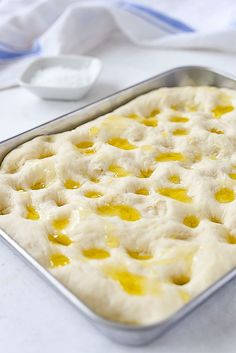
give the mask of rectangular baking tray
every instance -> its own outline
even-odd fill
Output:
[[[98,101],[25,132],[4,141],[0,142],[0,163],[6,154],[17,146],[37,136],[57,133],[72,129],[101,115],[105,114],[126,103],[132,99],[140,95],[161,87],[188,86],[200,86],[204,85],[236,89],[236,78],[216,70],[204,67],[192,66],[180,67],[167,71],[121,91]],[[4,231],[0,230],[0,239],[8,245],[29,264],[56,290],[71,303],[104,334],[113,340],[123,344],[132,345],[142,345],[147,343],[158,337],[189,314],[191,312],[215,293],[222,287],[236,277],[236,268],[232,270],[222,277],[207,289],[167,319],[159,323],[145,326],[135,326],[118,323],[103,318],[94,312],[55,278],[9,236]]]

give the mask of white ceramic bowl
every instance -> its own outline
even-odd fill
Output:
[[[91,87],[94,83],[98,76],[101,70],[101,61],[96,58],[87,56],[65,55],[58,56],[46,57],[41,57],[32,62],[25,70],[22,74],[19,80],[19,85],[27,89],[34,94],[40,97],[45,99],[68,100],[77,100],[86,94]],[[87,77],[86,81],[77,87],[57,87],[36,85],[30,82],[32,78],[37,71],[45,69],[49,67],[54,67],[56,66],[61,66],[73,69],[79,70],[83,70]]]

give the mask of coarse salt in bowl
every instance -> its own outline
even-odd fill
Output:
[[[19,84],[38,96],[45,99],[70,100],[76,100],[84,96],[92,86],[101,71],[101,63],[99,59],[85,56],[61,55],[62,56],[48,57],[41,57],[32,62],[29,66],[23,73],[20,79]]]
[[[73,69],[66,66],[55,66],[53,67],[49,67],[36,71],[32,77],[30,82],[32,85],[48,87],[59,87],[74,88],[83,86],[88,84],[89,79],[87,70],[85,69],[77,70],[79,69]]]

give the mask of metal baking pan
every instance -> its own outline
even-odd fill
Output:
[[[192,67],[181,67],[173,69],[158,75],[96,102],[46,123],[28,131],[6,140],[0,143],[0,163],[8,152],[24,142],[40,135],[59,133],[73,128],[85,122],[107,113],[124,104],[130,100],[142,94],[161,87],[185,86],[189,85],[193,86],[206,85],[236,89],[236,78],[218,71],[203,67],[194,66]],[[236,268],[230,271],[207,289],[171,316],[160,323],[144,326],[134,326],[115,322],[103,318],[94,312],[77,297],[65,287],[44,268],[22,248],[6,233],[0,230],[0,238],[27,261],[44,279],[68,300],[103,333],[110,338],[122,344],[137,345],[141,345],[149,342],[160,335],[182,319],[211,296],[219,289],[236,277]]]

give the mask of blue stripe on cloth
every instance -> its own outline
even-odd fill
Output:
[[[35,43],[31,49],[23,51],[14,50],[11,46],[5,43],[0,42],[0,60],[11,60],[20,58],[26,56],[35,55],[40,53],[41,51],[41,47],[38,42]]]
[[[165,23],[162,22],[156,18],[142,11],[138,10],[134,7],[129,5],[128,3],[123,3],[123,2],[118,4],[122,9],[135,15],[135,16],[143,19],[150,24],[151,24],[165,32],[169,33],[170,34],[175,34],[176,32],[177,31]]]
[[[129,9],[135,9],[140,11],[148,15],[157,20],[156,24],[158,27],[161,23],[166,25],[169,26],[169,30],[171,28],[177,30],[181,32],[195,32],[195,30],[191,27],[180,21],[170,17],[164,14],[149,7],[148,7],[134,3],[124,1],[120,1],[120,5],[128,10]],[[167,27],[166,26],[166,31],[168,31]]]

